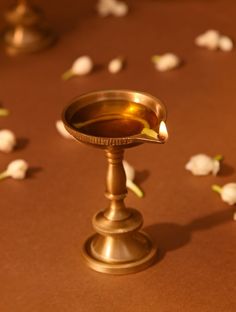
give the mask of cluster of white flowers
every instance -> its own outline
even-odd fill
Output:
[[[233,43],[232,39],[227,36],[221,34],[216,30],[209,30],[204,33],[198,36],[195,40],[195,44],[201,47],[205,47],[211,50],[221,49],[223,51],[231,51],[233,48]],[[89,56],[85,55],[84,56],[78,57],[73,63],[70,69],[65,72],[62,76],[62,80],[67,80],[75,76],[82,76],[87,75],[93,70],[94,66],[92,59]],[[152,61],[155,67],[158,71],[163,72],[171,70],[176,68],[180,66],[182,61],[176,54],[172,53],[166,53],[161,55],[155,55],[152,57]],[[116,14],[114,13],[117,9],[117,12],[122,12],[129,9],[125,3],[114,0],[100,0],[98,4],[98,10],[101,16],[106,16],[110,14]],[[113,74],[117,73],[123,68],[124,62],[124,58],[118,57],[111,60],[108,65],[108,71]]]
[[[25,178],[26,174],[27,171],[29,167],[27,162],[24,160],[20,159],[10,162],[9,164],[6,169],[6,170],[1,173],[0,174],[0,180],[10,177],[14,179],[16,179],[21,180]]]
[[[99,0],[97,4],[97,11],[99,15],[99,16],[104,17],[108,17],[106,16],[112,15],[116,17],[122,17],[128,14],[128,6],[125,2],[116,0]]]
[[[93,70],[94,66],[92,59],[88,56],[81,56],[76,59],[73,63],[70,69],[65,72],[62,76],[62,80],[67,80],[75,76],[83,76],[87,75]],[[108,70],[110,73],[115,74],[121,71],[123,67],[124,63],[124,59],[120,57],[118,57],[111,60],[108,65]]]
[[[6,169],[1,173],[0,174],[0,180],[10,177],[14,179],[24,179],[26,175],[27,169],[28,171],[28,166],[27,162],[21,159],[17,160],[15,160],[9,163]],[[17,143],[15,135],[11,130],[6,129],[2,129],[1,131],[0,129],[0,151],[3,152],[8,153],[12,152]],[[6,109],[1,108],[0,111],[0,116],[8,116],[10,112]]]
[[[232,39],[227,36],[223,35],[222,35],[216,30],[209,30],[204,33],[200,35],[195,39],[195,43],[196,45],[201,47],[205,47],[211,50],[214,50],[219,49],[223,51],[231,51],[233,48],[233,43]],[[152,61],[154,64],[156,69],[161,72],[168,71],[178,67],[181,65],[181,59],[176,55],[172,53],[166,53],[162,55],[155,55],[152,57]]]
[[[220,161],[224,158],[220,155],[218,155],[214,157],[213,158],[207,155],[203,154],[199,154],[192,156],[188,162],[185,166],[185,169],[190,171],[193,175],[200,176],[204,176],[210,174],[217,175],[220,169]],[[212,185],[212,190],[220,194],[222,200],[230,205],[232,205],[236,204],[236,183],[229,183],[221,187],[218,185]],[[234,219],[236,222],[236,212],[234,215]]]
[[[166,53],[162,55],[154,55],[152,58],[152,62],[154,63],[155,67],[157,70],[162,72],[170,70],[175,68],[179,66],[181,62],[180,58],[176,55],[172,53]]]
[[[214,50],[219,49],[223,51],[231,51],[233,48],[233,42],[231,38],[227,36],[223,35],[221,35],[219,31],[215,30],[207,30],[206,32],[198,36],[195,40],[195,44],[200,47],[204,47],[209,49],[210,50]]]

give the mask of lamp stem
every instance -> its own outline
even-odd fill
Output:
[[[126,178],[125,171],[123,165],[123,156],[124,152],[123,149],[117,148],[114,148],[106,150],[106,156],[108,161],[107,182],[107,186],[105,195],[110,201],[109,208],[105,211],[104,216],[108,219],[112,221],[120,221],[125,219],[129,217],[130,213],[126,208],[124,202],[127,193],[126,182]]]

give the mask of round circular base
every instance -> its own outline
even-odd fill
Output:
[[[98,260],[99,259],[94,258],[91,252],[91,244],[93,240],[97,234],[94,235],[88,238],[84,244],[82,252],[83,257],[87,265],[92,269],[98,272],[117,275],[133,273],[143,270],[153,264],[157,256],[157,249],[147,234],[143,232],[139,232],[148,243],[150,248],[147,254],[142,258],[135,261],[129,262],[114,263],[110,263]]]
[[[12,55],[25,54],[34,53],[44,49],[52,45],[56,40],[56,38],[53,33],[49,32],[42,36],[41,40],[34,42],[30,43],[26,43],[22,42],[22,44],[15,44],[8,41],[4,42],[6,43],[6,50],[7,54]]]

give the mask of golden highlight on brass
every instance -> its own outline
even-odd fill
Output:
[[[6,46],[6,50],[8,54],[13,55],[24,53],[30,53],[38,51],[43,49],[47,47],[52,44],[55,38],[45,21],[45,19],[42,11],[36,7],[32,5],[26,0],[18,0],[16,5],[6,12],[5,17],[8,25],[3,35],[3,39]]]
[[[100,211],[93,217],[92,222],[96,233],[87,239],[83,247],[83,256],[88,266],[98,272],[114,274],[122,274],[133,273],[144,269],[152,264],[156,260],[157,249],[148,235],[140,230],[143,223],[143,219],[141,213],[132,208],[126,208],[124,201],[127,193],[126,184],[126,177],[122,162],[125,149],[144,143],[165,143],[167,137],[158,135],[161,122],[166,120],[166,110],[162,103],[154,97],[148,94],[126,90],[108,90],[106,91],[92,92],[81,96],[73,101],[63,112],[63,121],[66,128],[71,135],[79,141],[105,150],[108,163],[108,167],[105,196],[109,201],[108,207]],[[143,131],[143,129],[149,129],[158,134],[156,137],[148,135],[148,131]]]

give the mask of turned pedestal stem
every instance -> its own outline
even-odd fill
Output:
[[[123,157],[124,151],[121,149],[113,149],[109,150],[106,150],[106,156],[108,161],[107,182],[107,187],[105,195],[110,201],[110,207],[105,211],[104,215],[108,220],[115,221],[120,221],[126,219],[130,216],[130,212],[125,208],[124,200],[127,194],[126,183],[126,177],[123,165]]]

